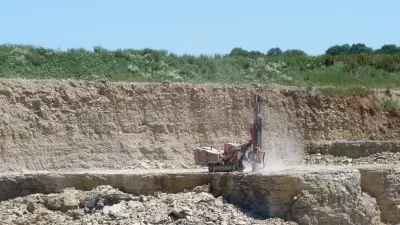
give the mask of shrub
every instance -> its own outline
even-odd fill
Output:
[[[324,56],[320,56],[316,58],[315,62],[319,65],[330,66],[334,65],[334,58],[330,55],[322,55]]]
[[[363,52],[358,55],[356,55],[356,61],[357,65],[362,66],[369,65],[370,61],[370,59],[366,53]]]
[[[272,48],[267,51],[267,56],[271,57],[280,56],[282,55],[282,50],[280,48],[276,47],[274,48]]]
[[[232,49],[230,55],[232,57],[247,57],[249,54],[249,52],[245,50],[241,49],[243,48],[235,47],[237,48]]]
[[[365,44],[359,43],[357,44],[353,44],[350,48],[348,54],[355,54],[366,53],[370,54],[368,53],[373,53],[373,49],[369,47],[368,48]]]
[[[335,56],[343,54],[348,54],[350,49],[350,45],[346,44],[342,45],[336,45],[328,48],[325,52],[327,55]]]
[[[379,50],[378,48],[375,52],[379,54],[395,54],[400,53],[400,47],[399,47],[394,44],[389,44],[387,45],[383,45]]]
[[[234,60],[234,64],[235,64],[244,69],[249,69],[251,64],[249,59],[248,59],[244,57],[239,57]]]
[[[382,107],[390,112],[395,115],[399,115],[400,113],[400,107],[398,103],[392,100],[386,100],[381,103],[381,105]]]
[[[400,68],[399,69],[400,58],[400,54],[399,54],[395,56],[386,55],[382,55],[376,60],[375,65],[377,69],[381,69],[387,71],[387,72],[391,72],[398,71]]]
[[[287,51],[283,52],[283,55],[290,56],[299,56],[306,57],[307,55],[304,51],[296,49],[291,49],[289,50],[285,50]]]

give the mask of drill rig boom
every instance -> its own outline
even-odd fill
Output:
[[[248,159],[252,164],[252,171],[256,171],[258,169],[258,165],[262,163],[264,169],[265,165],[264,160],[265,156],[265,152],[262,151],[262,129],[263,119],[261,113],[261,96],[257,94],[254,98],[253,103],[252,101],[253,113],[253,125],[251,129],[252,143],[253,149],[250,153],[249,151]]]

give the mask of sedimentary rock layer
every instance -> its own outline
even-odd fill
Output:
[[[160,191],[167,193],[177,193],[192,189],[198,186],[210,184],[210,192],[216,197],[222,196],[226,202],[231,203],[239,207],[244,211],[249,211],[263,218],[275,217],[296,222],[300,224],[378,224],[382,221],[391,224],[398,223],[400,216],[398,208],[400,197],[397,192],[399,176],[399,167],[384,165],[377,165],[375,166],[341,167],[319,167],[315,166],[290,168],[278,171],[263,171],[259,173],[208,173],[203,170],[179,171],[168,173],[127,171],[74,173],[46,173],[5,175],[1,176],[0,196],[2,200],[33,193],[48,193],[61,192],[65,188],[73,187],[79,190],[90,190],[100,185],[110,185],[123,191],[137,195],[150,195]]]
[[[257,93],[262,94],[264,115],[264,145],[270,156],[275,153],[280,156],[272,159],[291,158],[298,161],[308,142],[339,140],[357,141],[362,140],[396,140],[400,133],[399,118],[373,107],[374,102],[382,101],[384,94],[349,96],[324,96],[303,91],[267,86],[239,86],[195,84],[150,84],[77,81],[61,80],[0,80],[0,172],[30,170],[112,169],[159,168],[184,168],[191,167],[193,163],[192,148],[202,145],[222,148],[224,141],[246,141],[250,138],[249,131],[252,120],[251,97]],[[398,101],[397,93],[392,93],[391,98]]]

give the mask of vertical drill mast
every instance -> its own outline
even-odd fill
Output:
[[[256,94],[255,97],[253,104],[253,121],[252,134],[252,138],[253,150],[257,148],[262,149],[262,125],[261,106],[261,99],[260,95]]]
[[[258,93],[254,98],[252,103],[253,111],[253,124],[251,128],[251,134],[253,150],[249,153],[249,157],[248,157],[252,164],[252,171],[254,171],[258,170],[259,166],[257,165],[262,164],[264,169],[265,165],[264,162],[265,152],[262,151],[262,121],[263,123],[261,112],[261,97]]]

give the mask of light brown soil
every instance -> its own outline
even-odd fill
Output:
[[[250,101],[253,94],[260,93],[263,97],[264,121],[264,146],[270,163],[285,159],[297,163],[303,160],[304,147],[306,143],[328,140],[397,140],[400,133],[400,118],[373,108],[373,101],[381,101],[386,95],[382,92],[372,95],[343,97],[312,95],[304,91],[278,87],[212,85],[174,84],[105,83],[101,82],[40,80],[0,80],[0,172],[31,170],[141,169],[174,168],[194,168],[192,149],[198,146],[214,146],[220,149],[226,141],[247,141],[252,120]],[[392,99],[399,100],[398,93],[392,93]]]

